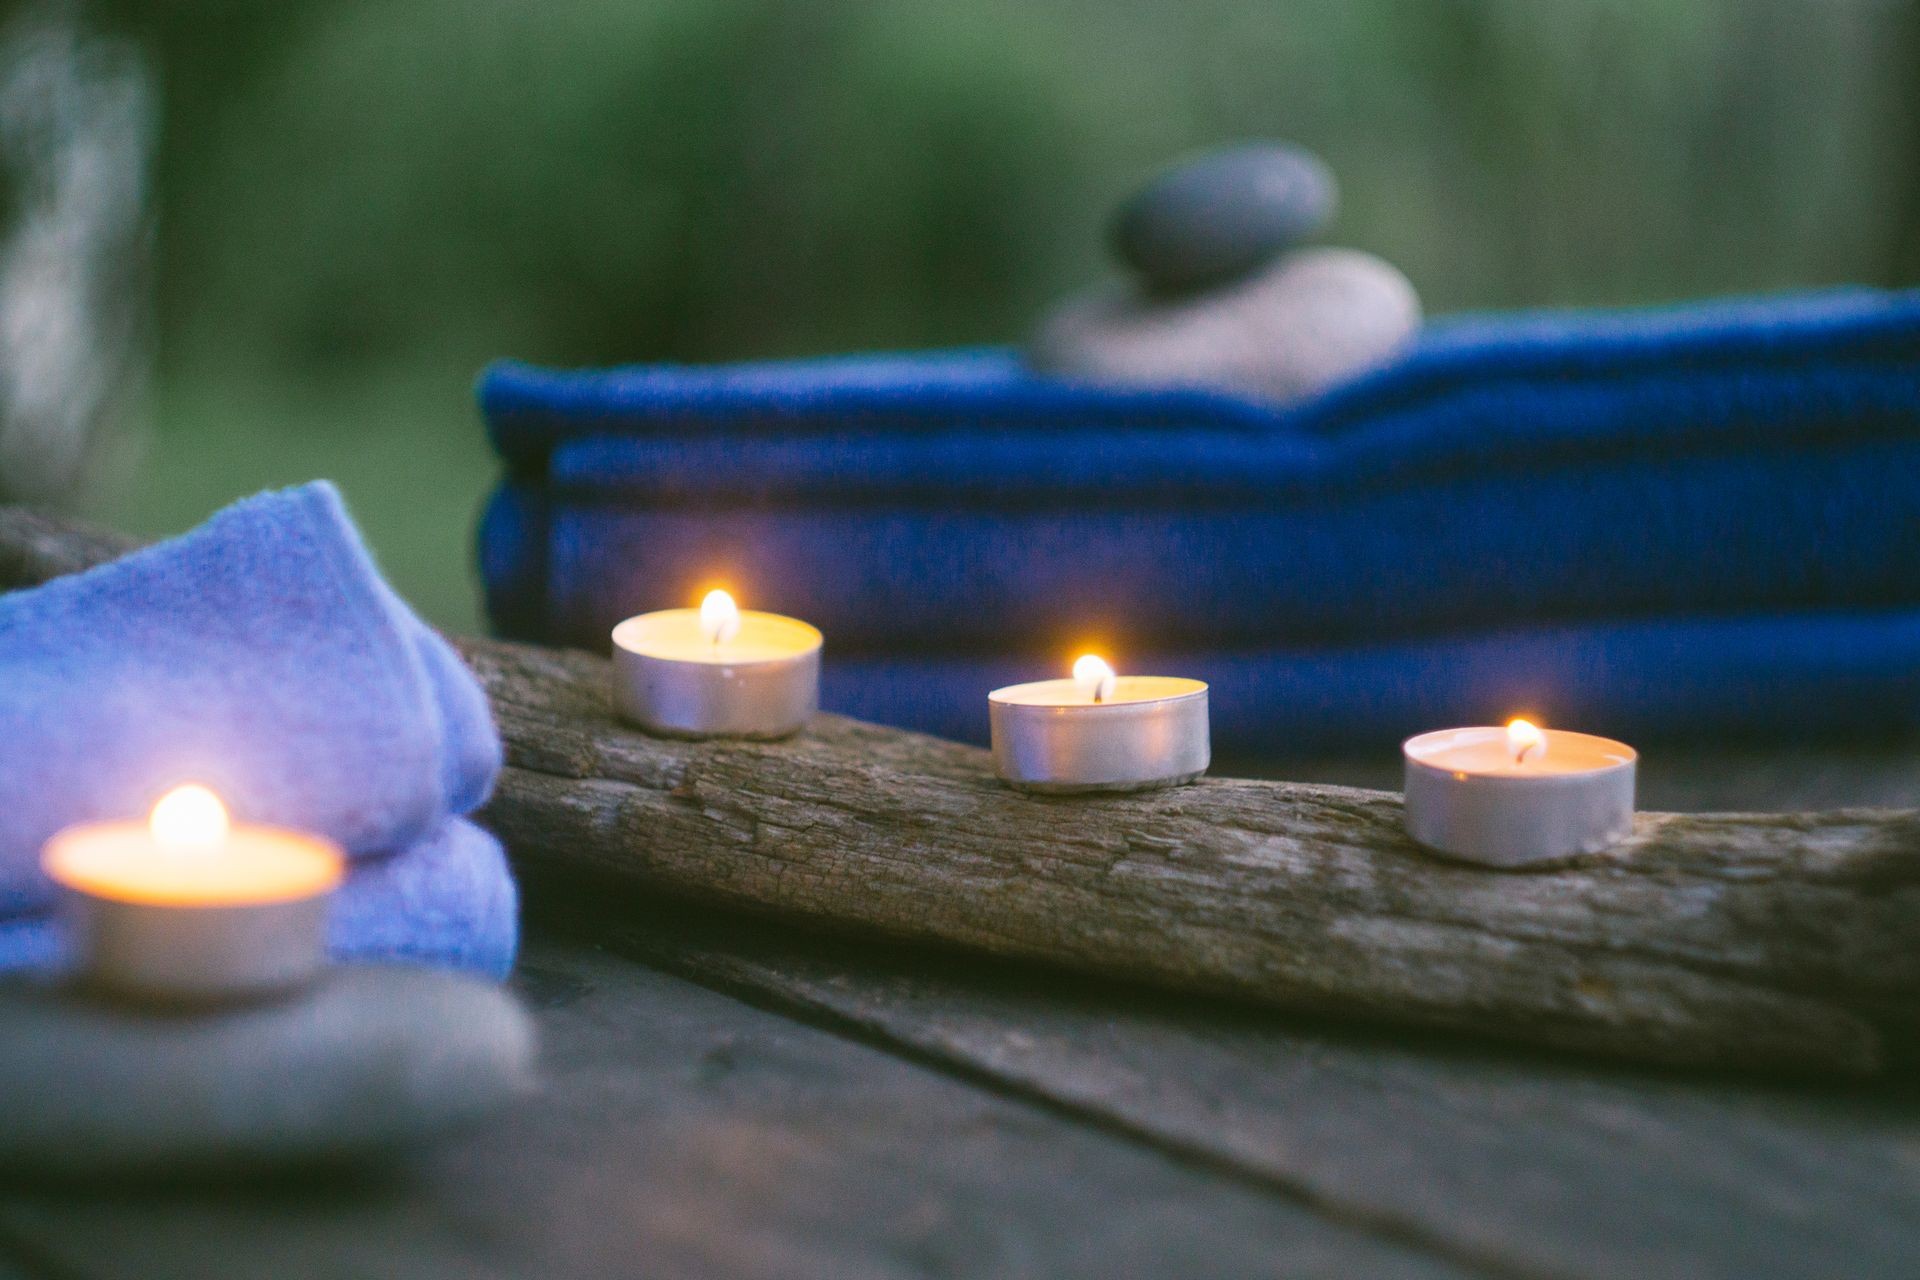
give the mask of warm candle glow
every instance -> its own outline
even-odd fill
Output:
[[[156,803],[149,821],[149,828],[156,846],[168,852],[204,852],[217,849],[228,840],[230,821],[225,806],[209,788],[189,783],[169,791]]]
[[[1439,730],[1411,737],[1403,743],[1405,791],[1403,812],[1408,833],[1423,847],[1457,859],[1488,866],[1516,867],[1605,850],[1625,839],[1633,829],[1637,752],[1617,741],[1562,729],[1545,729],[1526,719],[1514,717],[1505,726],[1483,725]]]
[[[1084,693],[1096,702],[1103,702],[1113,697],[1117,679],[1115,672],[1103,659],[1095,655],[1087,654],[1076,660],[1072,669],[1072,675]]]
[[[88,895],[117,902],[184,907],[236,906],[297,900],[322,894],[338,884],[344,867],[340,849],[321,837],[280,828],[231,822],[226,807],[212,791],[201,785],[184,785],[163,794],[147,820],[80,824],[56,834],[43,851],[42,865],[53,880]]]
[[[738,637],[741,627],[740,611],[729,593],[721,589],[713,589],[704,596],[699,609],[701,630],[710,645],[717,647]]]
[[[1526,763],[1530,759],[1536,762],[1545,756],[1546,740],[1542,731],[1526,719],[1516,718],[1509,722],[1506,729],[1508,746],[1516,764]]]
[[[615,709],[622,718],[648,731],[671,736],[780,738],[799,730],[817,711],[822,633],[803,621],[763,611],[740,609],[726,589],[707,591],[696,606],[654,611],[624,619],[611,631],[614,658],[612,680]]]
[[[324,965],[328,896],[343,880],[344,853],[323,837],[283,828],[232,822],[220,797],[203,785],[179,785],[159,798],[147,819],[79,823],[54,834],[42,851],[41,868],[64,892],[76,920],[77,954],[90,981],[121,993],[170,1001],[220,1000],[290,989],[314,975]]]

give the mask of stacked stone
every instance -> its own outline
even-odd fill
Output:
[[[39,1177],[176,1179],[325,1164],[377,1161],[466,1127],[534,1087],[535,1034],[530,1017],[507,990],[477,977],[428,968],[350,965],[336,967],[311,986],[280,997],[203,1007],[136,1004],[18,979],[0,988],[0,1169]]]
[[[1280,402],[1297,400],[1386,360],[1418,330],[1421,314],[1417,293],[1401,271],[1373,255],[1350,249],[1301,247],[1329,224],[1338,203],[1334,175],[1316,155],[1292,144],[1262,142],[1224,147],[1182,162],[1156,178],[1120,207],[1111,225],[1112,250],[1133,276],[1069,299],[1043,319],[1028,350],[1034,368],[1060,376],[1121,384],[1205,386]]]

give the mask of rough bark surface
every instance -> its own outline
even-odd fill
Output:
[[[136,541],[122,534],[47,515],[21,506],[0,506],[0,589],[32,585],[68,573],[77,572],[125,553],[137,545]]]
[[[1437,860],[1406,840],[1396,795],[1345,788],[1223,779],[1137,796],[1051,798],[1019,794],[996,783],[983,750],[830,716],[784,744],[692,743],[654,739],[623,728],[607,714],[606,662],[591,655],[475,640],[460,644],[491,693],[509,749],[509,767],[487,816],[519,858],[565,864],[723,905],[1321,1012],[1427,1024],[1658,1062],[1869,1074],[1910,1053],[1920,991],[1920,813],[1872,810],[1783,815],[1641,815],[1632,839],[1613,852],[1531,872],[1498,872]]]
[[[1671,1064],[1866,1076],[1915,1057],[1920,1003],[1920,811],[1848,810],[1782,815],[1641,815],[1631,840],[1607,854],[1519,873],[1452,864],[1421,852],[1404,837],[1398,796],[1341,787],[1224,779],[1134,796],[1048,797],[1019,794],[996,783],[983,750],[827,715],[786,743],[684,742],[647,738],[610,718],[603,658],[481,639],[458,641],[491,695],[508,749],[508,767],[485,817],[518,858],[606,874],[639,887],[875,935],[963,947],[1173,987],[1325,1013],[1459,1029],[1539,1044]],[[0,511],[0,572],[18,569],[23,538],[36,565],[75,568],[113,542],[88,534],[65,554],[44,521]]]

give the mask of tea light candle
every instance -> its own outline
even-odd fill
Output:
[[[989,693],[992,753],[998,775],[1014,787],[1028,791],[1060,793],[1137,790],[1181,784],[1202,776],[1211,761],[1207,685],[1197,680],[1153,676],[1117,676],[1104,659],[1088,654],[1074,663],[1073,677],[1008,686]]]
[[[220,799],[204,787],[188,785],[166,793],[147,822],[96,822],[68,828],[47,842],[41,860],[46,873],[63,888],[86,978],[102,987],[126,994],[188,1002],[237,998],[291,988],[311,978],[324,964],[328,899],[343,877],[344,859],[339,847],[317,836],[268,826],[232,824]]]
[[[1518,718],[1505,727],[1458,728],[1419,735],[1405,742],[1405,823],[1410,836],[1425,847],[1462,860],[1505,868],[1601,851],[1623,840],[1631,831],[1634,811],[1637,752],[1621,742],[1585,734],[1541,728]]]
[[[709,591],[699,608],[657,611],[629,618],[614,627],[613,699],[619,715],[649,732],[667,736],[696,738],[726,736],[760,739],[778,739],[800,730],[817,710],[822,632],[803,621],[770,613],[740,610],[726,591]]]

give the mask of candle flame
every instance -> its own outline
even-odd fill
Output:
[[[1089,654],[1077,658],[1072,669],[1073,677],[1083,691],[1095,702],[1103,702],[1112,697],[1117,678],[1110,665],[1097,655]]]
[[[166,850],[180,852],[201,852],[216,848],[226,840],[231,825],[227,810],[215,793],[203,786],[189,783],[169,791],[156,803],[150,818],[150,831],[156,844]]]
[[[1526,763],[1530,756],[1536,762],[1546,754],[1546,741],[1543,731],[1525,718],[1515,718],[1507,724],[1507,742],[1516,764]]]
[[[739,609],[729,593],[721,589],[713,589],[704,596],[699,609],[701,630],[708,642],[715,647],[733,640],[739,633],[741,625]]]

